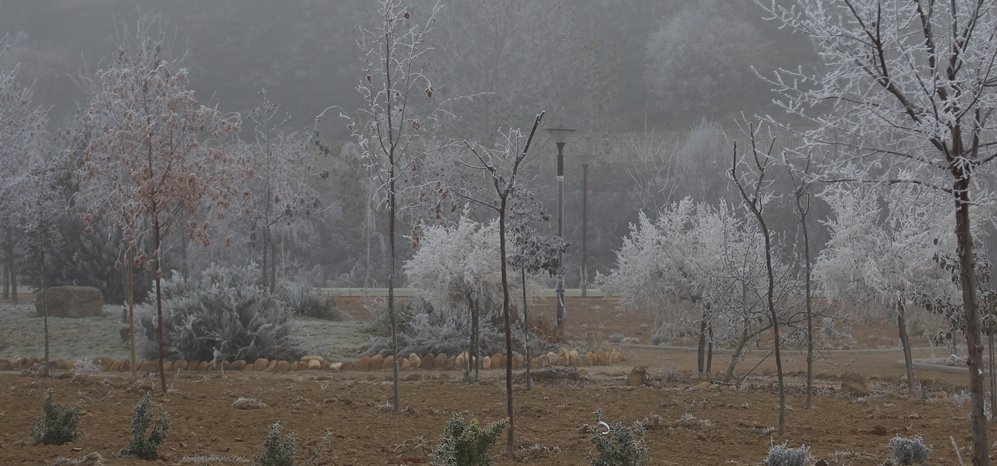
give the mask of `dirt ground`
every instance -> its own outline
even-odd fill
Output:
[[[260,453],[268,422],[276,420],[300,438],[297,459],[303,463],[327,436],[328,440],[320,465],[378,465],[429,464],[431,453],[453,411],[486,423],[505,417],[503,372],[484,371],[480,382],[462,383],[458,372],[420,371],[403,372],[400,413],[385,408],[391,395],[390,372],[311,372],[280,374],[245,372],[170,374],[171,393],[159,396],[155,379],[147,376],[135,382],[125,374],[40,378],[14,372],[0,373],[0,465],[53,464],[58,457],[78,458],[97,451],[111,464],[243,464]],[[681,348],[638,345],[624,347],[624,366],[579,369],[582,380],[557,379],[538,383],[532,391],[516,386],[516,442],[511,455],[499,445],[494,448],[496,464],[583,465],[592,447],[583,425],[596,423],[592,412],[600,408],[608,421],[628,423],[643,419],[648,427],[645,438],[653,465],[760,464],[772,442],[811,446],[814,457],[830,464],[881,465],[888,461],[887,444],[892,435],[921,435],[933,449],[930,465],[959,465],[952,441],[968,456],[969,436],[964,369],[920,366],[916,375],[925,389],[915,397],[905,395],[900,351],[861,339],[858,345],[877,349],[828,352],[815,363],[815,409],[805,411],[802,386],[805,355],[797,349],[786,352],[789,393],[785,435],[772,431],[777,422],[777,398],[771,358],[763,360],[740,387],[692,377],[697,353]],[[147,390],[154,392],[173,418],[173,428],[157,460],[148,462],[117,454],[129,441],[131,408]],[[39,416],[42,395],[51,386],[63,404],[83,400],[82,437],[64,446],[32,445],[30,424]],[[568,333],[581,343],[588,331],[639,337],[647,316],[615,313],[609,300],[591,299],[569,301]],[[840,391],[839,375],[847,370],[867,377],[872,393],[861,398]],[[623,381],[629,368],[640,365],[648,366],[649,385],[628,388]],[[738,367],[739,375],[757,364],[769,351],[755,348]],[[232,406],[238,397],[256,398],[267,406],[243,411]],[[717,351],[713,371],[725,369],[730,352]],[[894,334],[888,325],[862,327],[869,335]],[[931,348],[921,348],[914,356],[923,360],[933,356]],[[362,311],[350,311],[362,320]]]

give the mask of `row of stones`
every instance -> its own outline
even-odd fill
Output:
[[[365,356],[354,362],[331,362],[318,355],[309,355],[297,361],[271,360],[259,358],[252,363],[242,360],[214,364],[210,361],[188,361],[184,360],[164,361],[164,371],[252,370],[257,371],[284,372],[307,370],[330,370],[334,371],[355,370],[379,370],[393,368],[394,358],[390,355]],[[549,352],[531,359],[531,368],[560,366],[590,366],[618,364],[624,359],[618,347],[608,351],[602,350],[583,353],[561,349],[560,353]],[[468,362],[468,352],[463,352],[457,355],[438,354],[428,353],[422,356],[413,353],[399,360],[399,369],[404,370],[420,369],[451,370],[464,368]],[[22,357],[11,360],[0,359],[0,371],[28,369],[44,361],[39,357]],[[103,370],[111,372],[130,371],[131,363],[127,359],[97,358],[92,362]],[[500,353],[482,357],[481,368],[485,369],[505,367],[505,355]],[[54,369],[72,370],[77,362],[64,359],[50,360],[50,367]],[[150,372],[158,370],[158,360],[146,360],[138,364],[137,371]],[[514,369],[523,369],[524,355],[513,353],[512,364]]]

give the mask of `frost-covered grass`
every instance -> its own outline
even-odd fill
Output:
[[[69,318],[49,317],[51,352],[52,359],[75,359],[109,357],[124,359],[129,358],[129,348],[122,341],[119,333],[121,305],[109,305],[104,307],[104,315],[100,317]],[[350,321],[333,321],[310,318],[294,318],[290,338],[309,354],[317,354],[331,360],[349,360],[357,358],[352,351],[367,340],[359,331],[361,323]],[[22,356],[40,356],[44,355],[43,318],[35,316],[34,304],[1,303],[0,308],[0,352],[0,358],[9,359]]]
[[[49,324],[51,351],[50,356],[54,359],[76,359],[102,357],[128,358],[129,350],[121,341],[119,334],[120,306],[105,306],[103,317],[70,318],[66,317],[49,317]],[[8,346],[0,350],[0,358],[12,358],[22,356],[44,356],[44,329],[43,318],[35,316],[34,303],[16,304],[2,303],[0,307],[0,341],[4,341]]]

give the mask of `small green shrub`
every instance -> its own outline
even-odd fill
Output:
[[[784,444],[780,444],[771,446],[765,462],[766,466],[805,466],[810,455],[809,447],[803,446],[796,448],[791,448]]]
[[[254,463],[260,466],[294,466],[294,458],[296,451],[296,446],[299,438],[292,432],[281,438],[281,427],[278,420],[269,425],[269,430],[264,442],[263,453],[254,459]],[[321,456],[331,437],[331,433],[327,433],[320,443],[311,457],[303,465],[310,466],[319,464]]]
[[[133,408],[132,425],[132,440],[124,453],[136,456],[143,459],[157,459],[157,450],[165,439],[171,426],[170,418],[161,405],[152,401],[150,395],[146,394]]]
[[[442,441],[434,450],[432,456],[432,466],[489,466],[492,459],[487,450],[496,442],[502,431],[508,424],[508,420],[504,419],[493,423],[483,428],[479,426],[477,420],[473,419],[469,422],[465,421],[460,414],[455,413],[448,423]]]
[[[258,465],[265,466],[294,466],[294,458],[298,437],[292,432],[281,438],[281,427],[279,421],[269,425],[269,430],[264,442],[263,453],[255,459]]]
[[[54,401],[54,391],[50,388],[45,391],[42,406],[43,416],[37,419],[32,427],[32,437],[35,443],[60,445],[74,440],[79,436],[80,402],[71,407],[61,405]]]
[[[889,447],[891,457],[894,462],[900,465],[924,464],[926,462],[931,450],[923,441],[922,437],[918,436],[911,438],[905,438],[900,436],[896,436],[890,440]]]
[[[597,422],[596,427],[590,427],[591,440],[595,448],[595,455],[589,454],[589,460],[593,466],[642,466],[647,464],[649,460],[647,449],[643,445],[644,431],[641,422],[630,427],[620,424],[611,425],[604,421],[601,410],[596,410],[594,414]],[[600,422],[602,426],[603,430],[599,429]]]

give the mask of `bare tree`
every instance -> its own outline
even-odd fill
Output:
[[[503,134],[503,141],[497,148],[493,149],[466,143],[469,150],[474,156],[472,161],[463,163],[469,168],[477,170],[481,173],[481,182],[488,187],[492,194],[485,198],[484,194],[477,196],[469,192],[456,191],[457,195],[469,201],[493,211],[498,215],[499,225],[500,267],[503,298],[503,315],[505,328],[506,350],[506,377],[507,415],[509,422],[507,441],[507,451],[513,450],[514,428],[514,421],[512,382],[512,366],[513,356],[509,285],[507,267],[509,259],[506,243],[508,214],[511,201],[517,189],[517,179],[521,165],[526,160],[534,135],[545,113],[541,112],[536,117],[526,138],[516,129]]]
[[[791,114],[815,125],[803,134],[806,147],[829,144],[844,149],[828,173],[828,178],[902,182],[930,185],[951,195],[959,255],[963,306],[967,328],[968,366],[971,398],[972,464],[989,465],[989,446],[984,405],[983,350],[973,274],[973,245],[970,212],[974,197],[979,194],[974,175],[997,156],[993,152],[993,110],[997,105],[997,94],[990,89],[997,81],[997,13],[987,0],[956,2],[915,1],[903,2],[836,0],[793,0],[786,2],[771,0],[760,4],[773,20],[812,39],[823,66],[811,74],[800,69],[779,71],[767,80],[780,97],[779,105]]]
[[[772,236],[764,212],[765,207],[773,201],[773,196],[769,189],[772,181],[766,178],[766,172],[772,160],[772,152],[775,142],[773,137],[767,149],[758,147],[757,142],[760,129],[755,129],[753,125],[749,124],[747,132],[750,154],[739,159],[736,142],[733,147],[733,160],[730,175],[742,198],[744,207],[755,217],[762,232],[767,276],[767,291],[765,295],[769,318],[773,331],[773,341],[779,391],[778,435],[783,435],[785,428],[785,390],[781,354],[781,341],[779,315],[775,306],[775,295],[776,278],[773,266],[773,255]],[[737,172],[740,167],[741,173]]]
[[[140,250],[135,258],[154,272],[157,304],[157,333],[161,387],[164,393],[167,389],[163,363],[162,268],[162,239],[174,228],[181,227],[190,238],[205,244],[211,240],[211,223],[180,222],[180,215],[192,215],[208,205],[216,208],[213,217],[218,220],[225,219],[225,210],[238,196],[234,183],[244,175],[240,160],[224,149],[223,140],[234,135],[239,125],[237,116],[225,115],[198,102],[189,86],[185,69],[173,70],[169,61],[160,55],[163,44],[147,35],[154,22],[140,21],[133,50],[123,50],[112,65],[98,72],[95,91],[86,114],[87,123],[96,130],[94,138],[84,154],[80,173],[81,191],[91,207],[84,220],[92,224],[106,212],[110,212],[109,221],[123,229],[129,247],[139,247],[148,238],[150,251]]]

